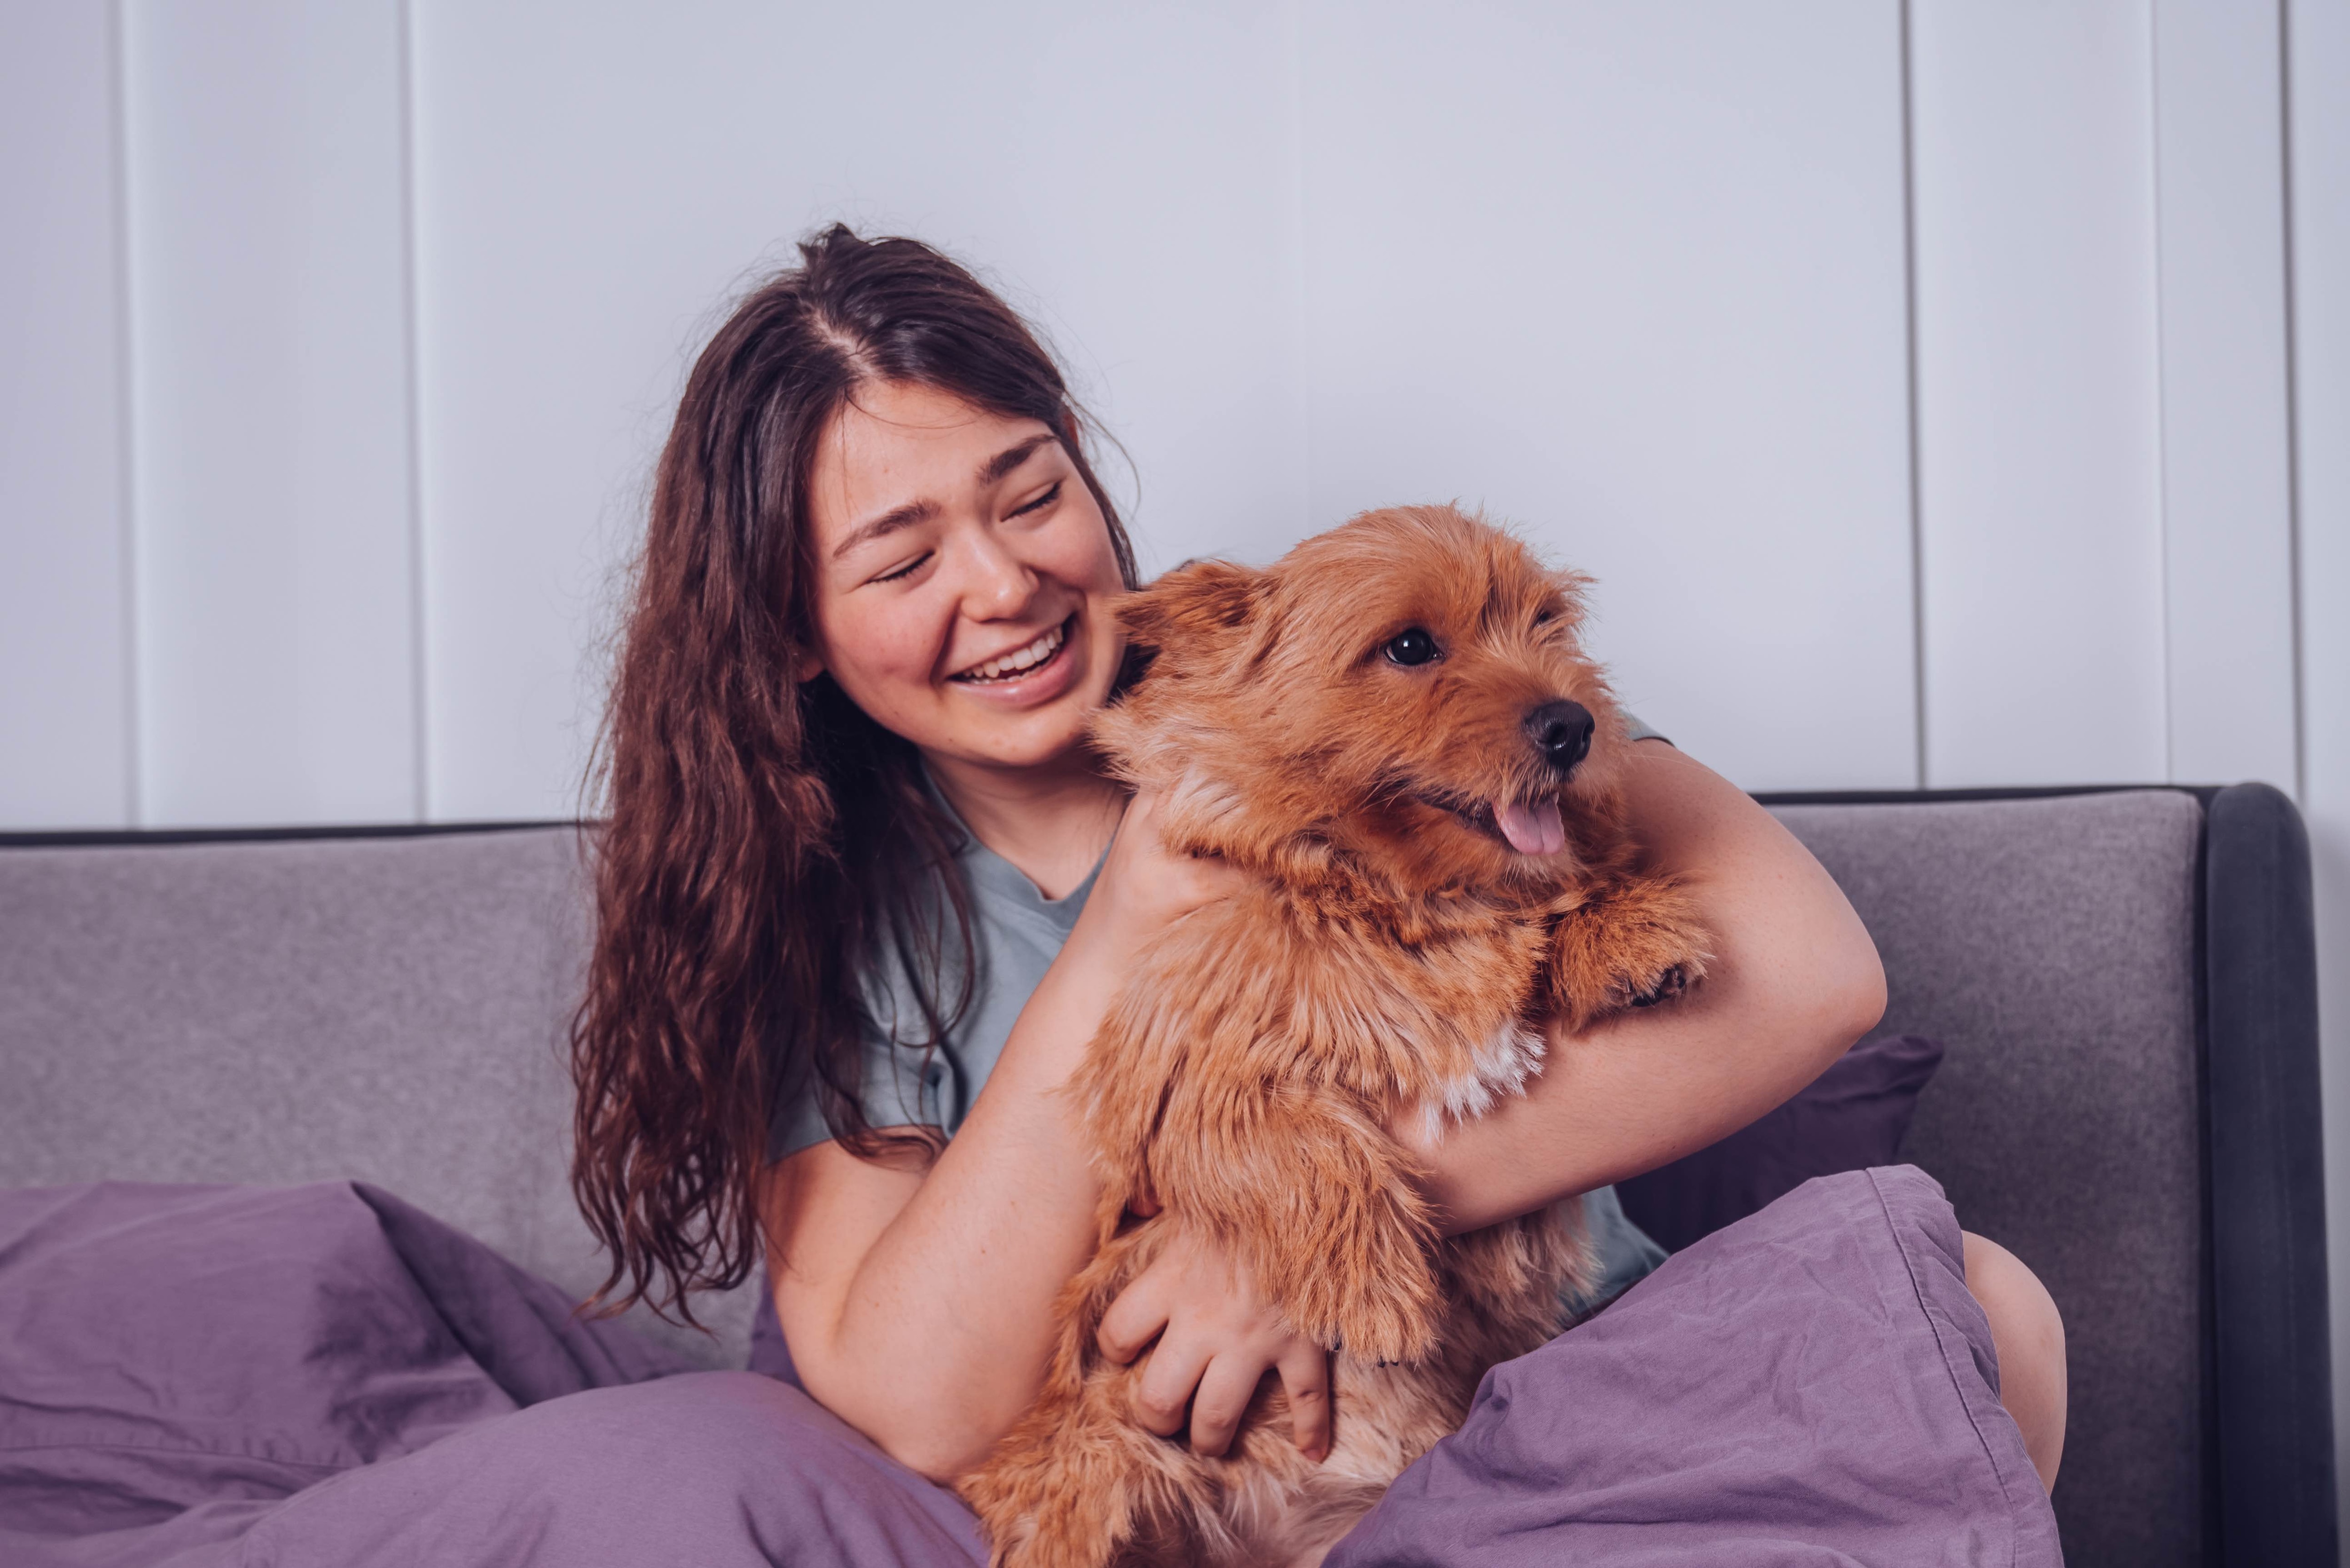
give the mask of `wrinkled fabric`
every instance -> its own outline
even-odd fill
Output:
[[[279,1565],[592,1568],[656,1563],[737,1568],[785,1563],[830,1568],[966,1568],[984,1559],[974,1521],[955,1498],[891,1460],[793,1386],[748,1372],[699,1373],[618,1324],[577,1318],[563,1293],[384,1192],[349,1183],[269,1189],[111,1185],[0,1193],[0,1563],[14,1568],[255,1568]]]
[[[1327,1568],[1513,1568],[1588,1563],[1624,1568],[1783,1568],[1878,1564],[2054,1567],[2062,1562],[2054,1514],[2014,1424],[1999,1404],[1996,1359],[1986,1318],[1965,1286],[1960,1228],[1937,1183],[1911,1166],[1825,1177],[1675,1256],[1593,1321],[1488,1374],[1462,1428],[1417,1462],[1327,1560]]]
[[[972,1568],[986,1556],[972,1517],[951,1494],[897,1464],[785,1380],[752,1372],[692,1372],[617,1324],[577,1319],[559,1292],[385,1193],[346,1183],[287,1189],[103,1186],[0,1193],[0,1561],[15,1568],[621,1568],[629,1565]],[[1963,1283],[1957,1225],[1930,1179],[1898,1167],[1819,1180],[1673,1259],[1594,1320],[1487,1376],[1463,1429],[1415,1465],[1329,1560],[1339,1565],[1688,1564],[2057,1563],[2054,1521],[2012,1424],[1999,1407],[1989,1330]],[[788,1372],[779,1334],[762,1365]]]

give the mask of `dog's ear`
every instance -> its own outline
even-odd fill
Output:
[[[1551,581],[1562,602],[1563,619],[1569,629],[1579,630],[1586,619],[1588,612],[1588,594],[1596,580],[1585,572],[1570,569],[1558,569],[1549,573]]]
[[[1250,624],[1264,597],[1271,580],[1266,572],[1218,560],[1191,561],[1163,575],[1148,587],[1119,599],[1115,607],[1118,624],[1132,646],[1155,652],[1181,649],[1192,644],[1222,642]]]

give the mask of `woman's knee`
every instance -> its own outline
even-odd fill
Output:
[[[2055,1303],[2038,1277],[2012,1252],[1971,1232],[1962,1234],[1966,1283],[1986,1314],[1999,1364],[2002,1402],[2022,1433],[2028,1453],[2043,1483],[2053,1490],[2063,1451],[2067,1407],[2066,1353],[2063,1322]]]

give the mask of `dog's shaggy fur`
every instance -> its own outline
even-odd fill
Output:
[[[1414,1107],[1440,1126],[1482,1113],[1539,1072],[1545,1015],[1576,1030],[1607,1012],[1673,995],[1703,974],[1706,940],[1679,888],[1636,866],[1618,783],[1627,743],[1622,714],[1576,638],[1584,578],[1544,570],[1517,540],[1448,507],[1375,512],[1303,544],[1269,569],[1192,564],[1121,602],[1118,614],[1148,674],[1097,722],[1097,741],[1122,777],[1165,793],[1169,842],[1253,872],[1254,887],[1173,925],[1130,978],[1075,1083],[1104,1182],[1098,1252],[1064,1295],[1059,1344],[1039,1401],[960,1489],[983,1517],[998,1563],[1036,1568],[1313,1562],[1420,1452],[1458,1425],[1485,1369],[1539,1345],[1561,1327],[1561,1288],[1587,1275],[1577,1203],[1443,1240],[1416,1184],[1416,1162],[1385,1128]],[[1204,1459],[1136,1425],[1129,1402],[1137,1371],[1104,1360],[1095,1334],[1110,1303],[1182,1225],[1231,1249],[1297,1330],[1333,1350],[1334,1447],[1318,1466],[1293,1446],[1285,1396],[1268,1374],[1227,1457]]]

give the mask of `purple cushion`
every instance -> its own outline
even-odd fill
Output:
[[[1864,1039],[1789,1102],[1726,1138],[1646,1175],[1617,1184],[1625,1214],[1669,1251],[1676,1251],[1755,1212],[1814,1178],[1896,1163],[1919,1094],[1940,1064],[1945,1050],[1939,1042],[1915,1035],[1889,1035]]]
[[[954,1496],[897,1463],[797,1389],[743,1372],[701,1373],[615,1322],[579,1317],[567,1294],[388,1194],[357,1183],[278,1189],[128,1184],[0,1191],[0,1563],[9,1568],[620,1568],[675,1563],[711,1568],[982,1568],[986,1555],[975,1520]]]
[[[1939,1186],[1912,1166],[1816,1179],[1763,1211],[1673,1257],[1596,1317],[1485,1375],[1465,1422],[1410,1468],[1326,1561],[1326,1568],[1817,1568],[1960,1563],[2062,1568],[2055,1519],[2015,1424],[1998,1403],[1996,1354],[1982,1310],[1964,1287],[1961,1231]]]

